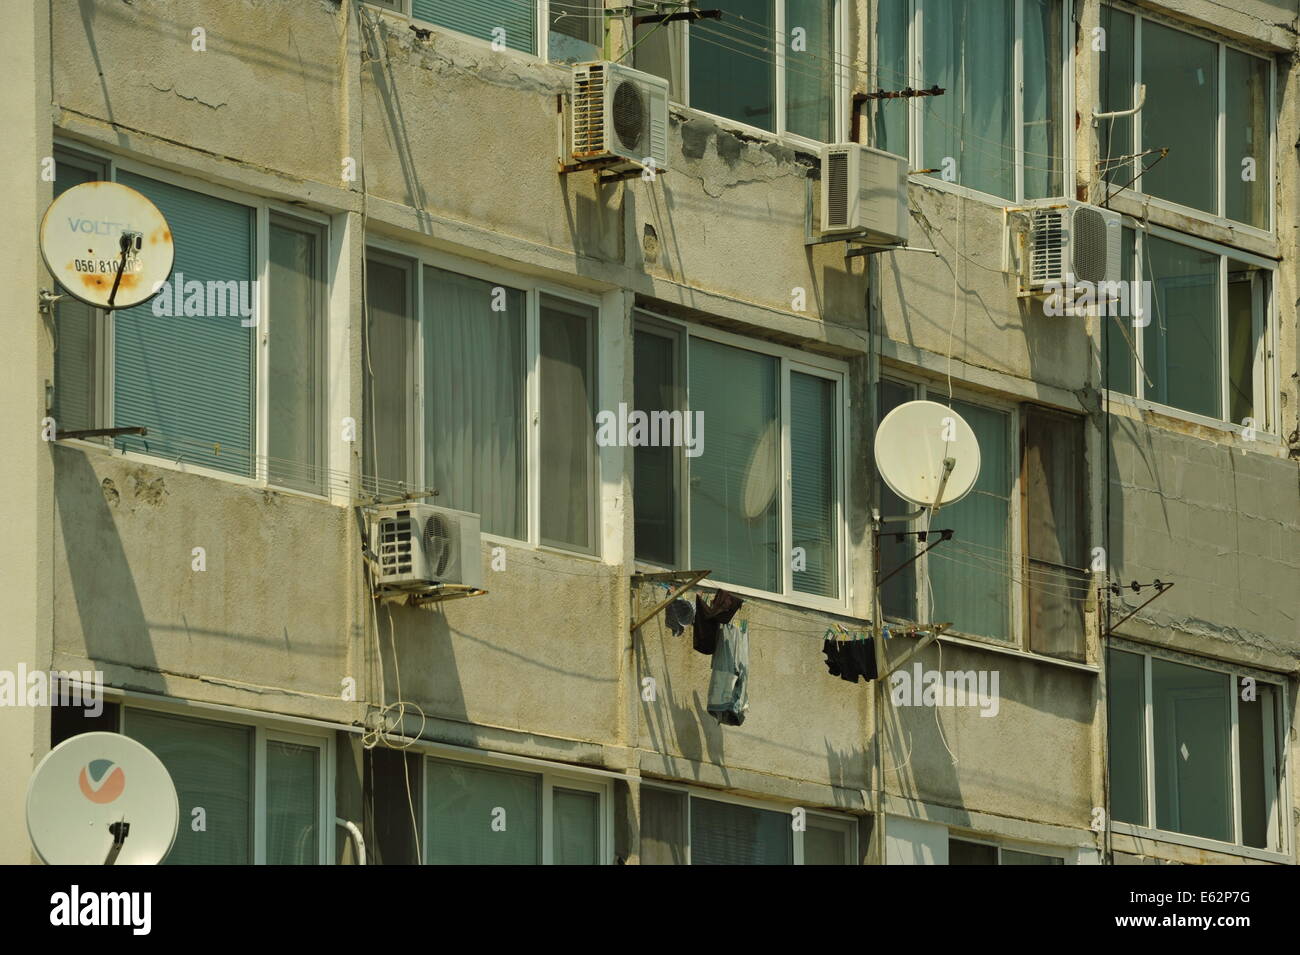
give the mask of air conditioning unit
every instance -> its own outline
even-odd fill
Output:
[[[480,516],[476,514],[421,504],[380,505],[372,511],[368,523],[373,577],[376,588],[384,592],[409,592],[433,589],[437,585],[453,584],[481,588]]]
[[[858,144],[834,144],[823,147],[821,181],[821,234],[826,235],[841,233],[858,235],[870,243],[880,245],[901,245],[907,242],[910,218],[908,207],[908,162],[903,157]]]
[[[570,133],[571,156],[577,162],[612,158],[625,161],[610,168],[625,169],[647,167],[652,162],[657,170],[666,170],[668,163],[668,83],[665,79],[611,62],[597,61],[575,64],[573,76]]]
[[[1117,283],[1121,281],[1123,228],[1120,213],[1072,200],[1027,210],[1030,220],[1026,243],[1027,263],[1026,288],[1037,291],[1052,286],[1063,288],[1088,283],[1095,289],[1102,283]]]

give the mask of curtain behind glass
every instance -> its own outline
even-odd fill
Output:
[[[833,136],[833,121],[835,102],[836,59],[833,0],[786,0],[786,127],[789,132],[822,142],[830,142]],[[795,29],[802,29],[801,40],[797,42],[794,35]]]
[[[821,823],[811,816],[807,821],[807,828],[804,834],[803,865],[849,865],[849,842],[847,833],[843,828]]]
[[[685,101],[684,53],[685,35],[682,22],[662,24],[650,23],[634,26],[633,64],[636,69],[661,77],[669,82],[669,97],[672,102],[681,103]]]
[[[670,446],[634,447],[634,519],[635,555],[637,559],[673,567],[678,560],[677,463],[681,450]],[[638,329],[634,337],[634,408],[649,415],[655,411],[681,411],[676,380],[675,339]]]
[[[1156,782],[1156,828],[1225,841],[1232,841],[1231,744],[1230,680],[1227,674],[1153,658],[1151,664]]]
[[[775,131],[775,21],[774,0],[710,0],[711,8],[723,10],[722,20],[699,20],[689,26],[690,107],[770,131]]]
[[[1269,228],[1268,201],[1272,178],[1270,146],[1270,69],[1268,61],[1234,49],[1228,49],[1226,57],[1226,126],[1225,161],[1227,217],[1264,229]],[[1253,160],[1254,172],[1253,179],[1244,178],[1243,160]]]
[[[947,94],[923,100],[924,167],[942,170],[946,158],[956,160],[957,183],[1003,198],[1015,197],[1014,101],[1012,97],[1015,0],[925,0],[922,64],[922,87],[937,85],[947,90]]]
[[[363,485],[380,496],[390,496],[393,489],[376,482],[412,482],[409,450],[409,425],[412,388],[410,352],[414,344],[414,308],[409,267],[367,258],[366,269],[367,327],[363,343],[364,415],[363,444]]]
[[[268,473],[270,483],[320,493],[324,490],[322,417],[320,407],[322,337],[325,331],[322,311],[321,236],[316,230],[293,228],[274,222],[270,225],[269,288]]]
[[[1214,43],[1145,19],[1142,24],[1142,81],[1149,88],[1146,103],[1140,114],[1143,150],[1169,147],[1170,153],[1158,162],[1150,155],[1141,161],[1151,168],[1141,176],[1143,192],[1210,213],[1217,211],[1216,166],[1217,123],[1219,107],[1217,63],[1219,50]]]
[[[836,386],[834,381],[793,371],[790,376],[790,428],[792,495],[792,547],[804,549],[805,569],[793,571],[793,586],[796,591],[830,597],[838,597],[837,474],[837,449],[835,404]]]
[[[94,428],[96,415],[97,359],[95,344],[97,317],[97,310],[65,293],[55,311],[54,392],[53,412],[59,432]],[[60,156],[56,160],[55,198],[73,186],[99,179],[97,174],[69,163]]]
[[[180,820],[174,845],[166,859],[166,864],[214,864],[235,865],[252,863],[252,758],[253,732],[250,727],[185,719],[131,708],[126,715],[125,734],[145,745],[163,762],[176,788],[180,810]],[[192,809],[201,807],[205,811],[206,831],[196,832],[190,827]]]
[[[594,337],[596,308],[543,295],[540,314],[540,446],[541,542],[591,553],[596,550],[595,511],[596,478]]]
[[[538,864],[540,860],[541,777],[533,774],[433,760],[429,760],[427,766],[427,850],[425,858],[428,864]]]
[[[780,589],[780,431],[777,378],[779,364],[775,358],[697,338],[691,338],[689,408],[703,413],[703,454],[690,460],[691,565],[713,570],[712,579],[772,591]]]
[[[1099,112],[1112,112],[1131,109],[1136,104],[1135,77],[1134,16],[1103,4],[1100,10],[1100,23],[1105,39],[1105,50],[1100,52],[1099,89]],[[1098,121],[1099,153],[1105,165],[1103,174],[1106,182],[1118,187],[1131,186],[1136,174],[1133,160],[1117,162],[1119,158],[1133,154],[1133,116]]]
[[[438,505],[480,514],[482,532],[520,539],[526,538],[526,391],[525,293],[440,269],[424,268],[425,482],[440,491]]]
[[[319,865],[320,775],[320,751],[317,747],[272,740],[266,742],[266,803],[267,819],[266,864],[303,865]]]
[[[941,510],[936,528],[952,528],[955,532],[953,540],[941,544],[927,555],[929,581],[934,597],[930,612],[932,621],[951,621],[956,632],[1010,641],[1010,554],[1009,539],[1010,481],[1008,449],[1008,417],[1004,413],[954,400],[950,406],[969,423],[978,440],[981,459],[980,474],[972,491],[960,501]]]
[[[1153,237],[1148,237],[1145,246],[1148,277],[1153,283],[1154,313],[1144,331],[1143,365],[1151,381],[1145,396],[1153,401],[1216,418],[1221,414],[1219,312],[1219,255]]]
[[[916,599],[917,564],[906,564],[915,555],[916,537],[906,536],[900,541],[894,534],[912,529],[911,522],[893,522],[883,527],[879,540],[879,565],[876,577],[884,578],[897,568],[897,573],[884,582],[880,589],[881,606],[886,616],[908,620],[917,620]],[[879,420],[883,421],[884,417],[895,408],[915,398],[914,386],[881,378],[879,386]],[[878,497],[881,516],[888,517],[906,514],[916,509],[912,503],[904,501],[890,490],[883,480],[877,478]]]
[[[788,865],[793,863],[792,832],[788,814],[767,810],[763,810],[705,799],[691,799],[691,865]]]
[[[1112,819],[1137,825],[1147,825],[1146,799],[1145,706],[1144,657],[1134,654],[1112,650],[1107,653],[1107,696],[1109,748],[1108,752]]]
[[[1147,321],[1151,320],[1149,315],[1136,320],[1137,304],[1130,302],[1129,315],[1113,314],[1109,316],[1104,328],[1106,363],[1105,367],[1106,387],[1111,390],[1128,395],[1135,395],[1134,385],[1137,339],[1141,330],[1134,324],[1135,320]],[[1133,282],[1137,279],[1136,271],[1135,240],[1136,230],[1126,227],[1122,229],[1121,279],[1129,289],[1134,288]]]
[[[599,0],[549,0],[548,58],[553,62],[580,62],[602,59],[604,32],[603,2]]]
[[[1063,96],[1062,29],[1063,5],[1060,0],[1023,0],[1023,65],[1024,87],[1023,99],[1024,197],[1030,199],[1061,196],[1064,191],[1061,120]]]
[[[875,32],[876,87],[891,91],[901,90],[911,85],[908,58],[910,21],[910,0],[877,0]],[[874,107],[876,147],[905,157],[911,156],[908,140],[908,115],[910,100],[905,98],[877,100]]]
[[[1228,327],[1229,419],[1241,425],[1247,417],[1255,417],[1257,427],[1263,427],[1267,424],[1254,414],[1254,393],[1255,363],[1260,344],[1255,332],[1255,317],[1257,310],[1262,311],[1267,300],[1265,281],[1267,273],[1255,265],[1234,260],[1228,260]]]
[[[686,865],[687,833],[686,829],[687,797],[684,793],[645,787],[641,788],[641,803],[640,862],[644,865]]]
[[[553,843],[554,863],[558,865],[598,865],[599,827],[598,817],[599,798],[596,793],[558,788],[553,789]]]

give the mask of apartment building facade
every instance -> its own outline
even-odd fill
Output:
[[[96,716],[62,707],[2,706],[6,861],[31,858],[21,813],[30,767],[63,738],[97,728],[146,742],[172,771],[182,810],[173,863],[357,863],[429,862],[915,864],[1294,863],[1298,816],[1293,754],[1300,629],[1300,432],[1296,324],[1296,3],[1051,0],[720,0],[691,8],[607,0],[270,0],[48,3],[18,12],[1,42],[17,82],[0,94],[12,122],[8,193],[17,226],[0,239],[17,281],[5,309],[15,371],[0,386],[8,435],[4,600],[11,629],[0,669],[102,672],[107,703]],[[50,281],[35,236],[54,196],[95,179],[131,185],[166,215],[175,240],[174,293],[111,315],[65,297],[40,311]],[[364,504],[436,489],[426,502],[480,516],[483,594],[415,607],[371,597]],[[620,180],[564,165],[574,62],[615,59],[668,83],[667,166]],[[982,467],[972,494],[923,521],[882,523],[910,509],[878,477],[875,426],[893,407],[920,398],[950,406],[975,430]],[[822,145],[857,141],[908,159],[909,249],[882,250],[818,235]],[[1051,290],[1024,288],[1035,210],[1070,211],[1073,202],[1111,210],[1128,302],[1057,315]],[[709,713],[711,661],[653,608],[696,570],[710,571],[687,596],[724,589],[742,599],[750,705],[740,726]],[[597,422],[631,410],[677,411],[703,425],[684,448],[601,438]],[[870,633],[896,675],[853,684],[827,672],[824,638]],[[236,283],[249,308],[216,316],[183,282]],[[972,682],[969,700],[933,688],[948,673]],[[948,627],[908,659],[930,626]],[[148,435],[84,435],[134,426]]]

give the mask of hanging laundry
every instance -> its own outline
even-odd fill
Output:
[[[713,658],[708,697],[708,711],[723,725],[741,725],[744,721],[748,703],[749,644],[746,622],[738,627],[727,622],[721,626]]]
[[[852,639],[843,640],[837,639],[828,629],[823,645],[825,660],[830,675],[839,677],[848,682],[857,683],[860,678],[868,682],[876,679],[878,675],[874,650],[874,638],[855,634]]]
[[[665,611],[665,619],[667,624],[674,636],[680,636],[684,631],[686,626],[690,626],[695,618],[695,606],[683,597],[678,597],[669,604]]]
[[[694,620],[693,643],[694,649],[706,655],[712,655],[715,651],[719,627],[728,623],[743,604],[743,600],[735,595],[718,589],[711,604],[706,604],[702,595],[697,595],[696,600]]]

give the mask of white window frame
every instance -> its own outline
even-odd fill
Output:
[[[118,733],[125,735],[130,711],[137,710],[199,722],[221,723],[252,729],[254,742],[251,770],[252,778],[252,865],[266,865],[267,813],[267,741],[278,741],[317,748],[319,752],[320,781],[318,830],[320,834],[318,865],[333,865],[335,861],[335,784],[336,774],[334,732],[300,724],[284,724],[271,719],[236,717],[217,710],[205,709],[201,715],[179,706],[134,698],[119,701]],[[179,825],[184,826],[189,824],[189,807],[181,806]]]
[[[178,459],[139,450],[114,448],[110,440],[74,439],[66,443],[101,449],[109,448],[128,459],[238,484],[327,501],[334,483],[329,464],[329,429],[326,423],[319,436],[318,462],[321,490],[315,492],[273,483],[268,479],[269,401],[269,338],[273,324],[270,307],[269,256],[271,217],[287,220],[318,231],[322,246],[319,263],[323,266],[321,306],[323,318],[317,368],[322,421],[327,413],[329,330],[332,321],[330,291],[339,264],[331,242],[330,218],[324,213],[232,190],[189,176],[78,143],[55,140],[54,147],[80,169],[97,165],[107,181],[115,181],[122,170],[193,192],[241,205],[254,211],[254,278],[258,285],[256,338],[253,350],[253,445],[255,459],[251,476],[188,463],[182,454]],[[115,368],[113,312],[95,308],[96,385],[94,420],[109,428],[114,420]]]
[[[614,865],[614,814],[612,785],[608,774],[585,773],[574,768],[539,760],[505,756],[462,749],[420,747],[421,765],[420,847],[422,860],[430,859],[428,814],[429,766],[434,761],[506,770],[541,777],[541,803],[538,823],[540,836],[539,865],[554,865],[553,798],[555,788],[595,793],[599,799],[597,815],[598,823],[597,865]]]
[[[1111,831],[1136,837],[1270,861],[1291,861],[1293,857],[1292,827],[1280,823],[1291,818],[1289,767],[1290,716],[1287,701],[1287,683],[1282,677],[1245,667],[1116,640],[1108,647],[1110,651],[1128,653],[1142,658],[1143,700],[1142,750],[1145,785],[1144,800],[1145,824],[1133,824],[1112,819],[1108,802],[1107,819]],[[1157,791],[1152,683],[1152,662],[1155,658],[1228,676],[1230,692],[1230,766],[1228,783],[1230,787],[1233,843],[1156,828],[1155,824]],[[1272,731],[1274,764],[1269,767],[1270,753],[1265,751],[1265,770],[1275,769],[1277,789],[1267,826],[1270,837],[1280,836],[1280,843],[1265,850],[1242,845],[1241,769],[1240,737],[1238,703],[1242,679],[1249,677],[1272,688],[1274,701]],[[1267,739],[1270,729],[1265,720],[1264,731]],[[1110,743],[1108,730],[1107,759]]]
[[[684,824],[685,844],[685,865],[693,865],[691,848],[692,836],[692,804],[695,799],[724,803],[754,809],[780,813],[791,818],[792,845],[791,864],[804,865],[804,831],[793,827],[793,809],[803,808],[807,819],[815,818],[831,827],[843,829],[848,839],[848,865],[860,865],[858,837],[858,816],[780,803],[694,787],[668,781],[645,777],[641,787],[684,795],[686,799]]]
[[[1143,192],[1141,175],[1125,189],[1116,190],[1115,195],[1131,192],[1145,204],[1161,210],[1173,212],[1227,229],[1264,239],[1274,239],[1277,225],[1276,197],[1278,160],[1277,64],[1275,60],[1243,45],[1227,41],[1209,31],[1197,29],[1173,19],[1121,3],[1108,2],[1104,5],[1134,18],[1134,85],[1130,104],[1136,104],[1137,91],[1142,83],[1142,22],[1146,20],[1187,35],[1217,44],[1218,106],[1215,149],[1216,163],[1216,211],[1211,212],[1184,205]],[[1268,167],[1269,185],[1267,205],[1269,218],[1267,229],[1227,218],[1226,201],[1227,166],[1224,153],[1226,146],[1226,61],[1229,48],[1267,62],[1269,69],[1269,129]],[[1132,119],[1133,152],[1137,154],[1143,151],[1141,113]],[[1102,178],[1101,183],[1109,189],[1114,187]]]
[[[412,0],[389,0],[391,7],[381,0],[363,0],[367,5],[372,6],[386,14],[404,19],[425,29],[451,34],[467,42],[492,50],[491,42],[416,17],[412,12]],[[550,5],[549,0],[527,0],[534,5],[534,19],[537,50],[533,52],[509,47],[502,51],[492,51],[498,54],[504,53],[549,62],[549,35]],[[557,65],[565,66],[569,64],[556,60]],[[604,44],[602,40],[602,54]]]
[[[601,326],[605,316],[601,296],[554,284],[534,277],[433,250],[420,248],[371,234],[366,237],[364,255],[377,254],[377,258],[394,264],[397,259],[414,266],[414,341],[410,342],[412,363],[408,370],[414,384],[408,411],[408,463],[414,487],[425,487],[424,432],[424,291],[423,268],[430,267],[485,281],[524,293],[525,301],[526,383],[526,479],[527,537],[523,539],[482,532],[483,541],[527,547],[572,556],[601,560],[603,549],[601,519],[603,510],[601,454],[593,447],[591,497],[592,550],[543,543],[541,538],[540,441],[541,392],[539,331],[542,296],[549,296],[592,308],[593,392],[599,407],[603,372]]]
[[[712,575],[706,583],[740,594],[835,611],[845,611],[852,597],[847,536],[850,507],[848,428],[850,411],[848,365],[844,362],[662,315],[638,306],[633,313],[633,331],[645,331],[664,337],[673,337],[678,356],[679,392],[687,412],[693,414],[689,395],[690,339],[697,338],[778,359],[778,404],[781,427],[781,553],[787,556],[781,562],[781,592],[730,583]],[[835,382],[837,460],[834,471],[837,483],[837,598],[830,598],[793,589],[792,546],[792,502],[793,492],[790,430],[790,376],[793,371]],[[677,567],[668,568],[638,559],[637,565],[655,569],[688,569],[693,566],[690,544],[690,460],[677,448],[675,456],[679,482],[676,495],[677,523],[679,529]],[[707,454],[707,422],[704,439]]]
[[[1219,372],[1219,400],[1221,413],[1225,415],[1230,411],[1230,383],[1228,318],[1228,274],[1230,260],[1257,266],[1269,274],[1263,313],[1254,315],[1252,332],[1257,345],[1252,376],[1256,419],[1255,438],[1271,445],[1280,444],[1278,422],[1279,358],[1277,345],[1279,324],[1278,261],[1126,216],[1123,220],[1124,227],[1133,229],[1135,245],[1133,251],[1134,279],[1141,283],[1154,280],[1147,270],[1145,235],[1219,256],[1217,317],[1220,355]],[[1105,389],[1110,402],[1155,410],[1172,417],[1240,435],[1246,430],[1244,425],[1224,417],[1211,417],[1161,403],[1145,396],[1146,384],[1141,369],[1145,367],[1145,326],[1135,328],[1130,320],[1127,329],[1133,338],[1136,360],[1130,362],[1130,376],[1133,382],[1134,395]],[[1152,285],[1151,315],[1142,317],[1152,323],[1160,321],[1159,304]]]
[[[1028,559],[1023,537],[1022,484],[1019,465],[1022,422],[1021,403],[955,388],[951,398],[1007,415],[1007,458],[1009,473],[1008,537],[1011,543],[1008,555],[1008,568],[1022,568]],[[1012,597],[1007,608],[1011,618],[1007,641],[960,630],[960,621],[954,621],[954,627],[944,632],[943,639],[957,638],[1058,663],[1078,664],[1031,652],[1027,646],[1025,585],[1017,582],[1009,569],[1006,584]],[[946,391],[942,385],[894,366],[886,366],[881,369],[880,379],[914,388],[913,399],[946,401]],[[924,554],[912,564],[916,569],[916,592],[914,596],[917,621],[907,621],[891,616],[886,619],[903,623],[919,623],[933,620],[928,587],[929,555]],[[942,529],[943,519],[940,511],[935,530]],[[880,568],[887,573],[895,568]],[[882,535],[898,532],[885,530]]]
[[[1015,154],[1015,196],[1003,198],[957,182],[949,182],[930,174],[914,173],[909,176],[909,181],[1002,207],[1012,204],[1063,197],[1038,197],[1033,200],[1025,200],[1024,101],[1024,0],[1015,0],[1014,16],[1013,65],[1013,147]],[[1074,122],[1075,102],[1073,23],[1070,7],[1073,0],[1057,0],[1064,4],[1061,42],[1062,67],[1060,112],[1062,141],[1056,144],[1060,148],[1062,189],[1067,195],[1072,188],[1075,164]],[[910,0],[907,57],[909,71],[905,85],[919,89],[924,71],[922,50],[926,0]],[[924,165],[924,117],[927,106],[926,97],[915,97],[907,100],[906,138],[910,163],[914,169]],[[986,142],[983,150],[990,151],[996,147]],[[891,89],[895,83],[891,82],[877,84]]]
[[[1032,844],[1008,843],[981,835],[972,835],[950,829],[948,833],[949,844],[954,840],[967,843],[990,846],[996,849],[996,865],[1000,866],[1005,865],[1002,858],[1004,850],[1036,855],[1049,858],[1060,859],[1062,865],[1070,865],[1070,851],[1061,847]]]

